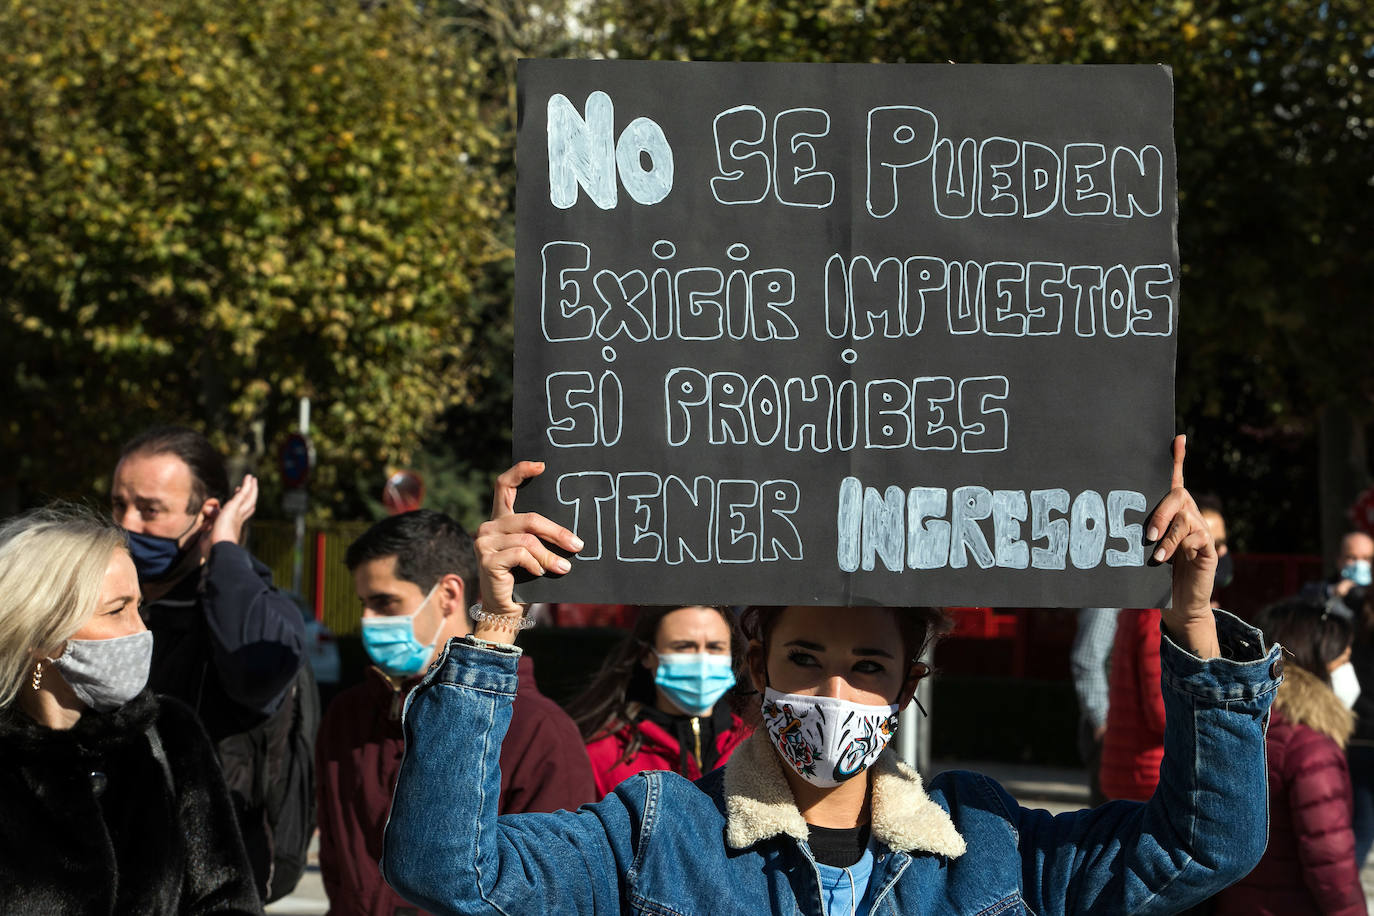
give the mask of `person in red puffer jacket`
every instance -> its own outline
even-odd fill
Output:
[[[742,652],[742,641],[733,613],[725,607],[688,606],[641,608],[632,631],[609,658],[588,688],[567,707],[587,744],[599,798],[630,776],[646,770],[673,770],[693,780],[723,764],[752,730],[731,708],[726,696],[735,683]]]
[[[1266,741],[1270,803],[1270,834],[1268,847],[1258,866],[1250,874],[1214,898],[1212,912],[1218,916],[1297,916],[1365,916],[1366,906],[1355,859],[1351,785],[1343,748],[1354,727],[1354,717],[1331,690],[1329,673],[1349,658],[1352,635],[1350,622],[1319,604],[1297,599],[1266,609],[1257,621],[1268,639],[1280,642],[1289,652],[1284,678],[1273,705]]]
[[[1117,630],[1110,661],[1108,712],[1098,773],[1101,791],[1108,799],[1149,800],[1157,787],[1164,748],[1165,712],[1161,687],[1160,641],[1162,612],[1158,609],[1123,609],[1118,616]],[[1213,496],[1204,495],[1198,498],[1199,511],[1211,532],[1220,570],[1230,565],[1225,522],[1220,502]],[[1211,606],[1218,607],[1214,596]]]
[[[1102,792],[1110,799],[1149,800],[1157,785],[1163,752],[1165,713],[1161,688],[1160,637],[1161,610],[1157,609],[1123,609],[1118,616],[1117,631],[1110,662],[1108,717],[1103,739],[1099,778]]]

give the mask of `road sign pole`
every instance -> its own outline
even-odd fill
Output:
[[[310,399],[303,397],[299,399],[298,432],[289,439],[282,453],[282,468],[283,482],[287,489],[283,500],[284,506],[295,518],[295,532],[293,550],[291,591],[300,597],[303,583],[304,551],[306,532],[305,516],[308,503],[307,490],[309,475],[314,463],[314,453],[308,438],[310,423]]]
[[[304,562],[303,551],[306,532],[305,514],[296,514],[295,519],[295,527],[292,570],[292,592],[296,595],[301,595]]]

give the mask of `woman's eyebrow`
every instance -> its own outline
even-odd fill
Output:
[[[793,646],[814,651],[824,651],[825,647],[821,644],[806,640],[800,639],[796,639],[785,643],[786,646]]]
[[[853,654],[860,656],[877,656],[891,659],[896,657],[893,654],[886,650],[875,648],[866,648],[860,647],[852,650]]]

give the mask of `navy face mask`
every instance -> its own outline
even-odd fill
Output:
[[[174,538],[126,531],[128,549],[141,582],[155,582],[165,579],[178,570],[187,556],[191,547],[195,545],[196,539],[189,540],[184,547],[179,541],[200,521],[197,517],[181,535]]]
[[[1234,565],[1231,554],[1229,552],[1219,557],[1214,582],[1214,587],[1219,589],[1228,587],[1234,581]]]

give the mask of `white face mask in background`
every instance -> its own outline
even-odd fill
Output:
[[[1361,692],[1361,686],[1352,663],[1347,661],[1333,670],[1330,676],[1333,690],[1342,703],[1348,708],[1353,707]]]

